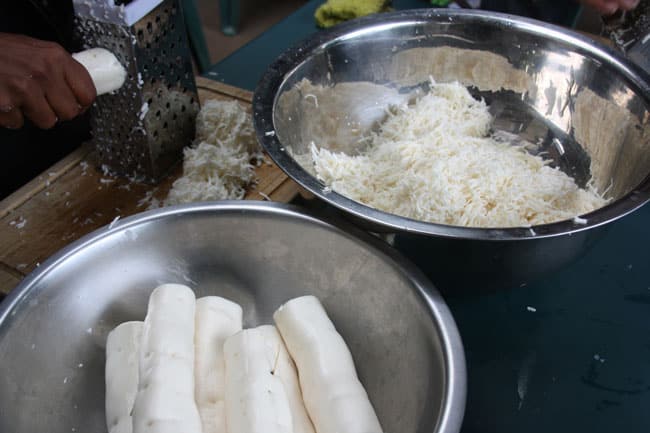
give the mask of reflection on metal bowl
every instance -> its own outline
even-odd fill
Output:
[[[598,237],[604,225],[637,209],[650,199],[650,86],[647,74],[617,53],[573,32],[532,20],[489,12],[429,9],[380,14],[340,25],[328,32],[318,33],[287,51],[272,64],[254,92],[254,119],[259,141],[277,164],[291,177],[325,203],[337,209],[367,230],[395,234],[395,245],[424,268],[443,288],[480,283],[482,287],[518,284],[561,267],[582,254]],[[421,222],[374,209],[329,190],[300,163],[313,141],[322,147],[352,153],[360,150],[358,139],[382,123],[387,106],[415,89],[425,88],[431,76],[437,82],[460,81],[476,97],[485,99],[494,118],[493,129],[535,145],[533,152],[542,154],[583,187],[591,178],[595,188],[611,200],[609,204],[577,219],[531,227],[501,228],[471,228]],[[301,93],[297,84],[305,80],[324,89],[318,96],[318,108],[314,108],[314,98]]]
[[[168,282],[184,283],[194,289],[197,296],[221,295],[243,306],[245,327],[272,322],[272,314],[285,300],[308,293],[319,297],[350,348],[360,375],[386,432],[458,433],[464,412],[466,381],[464,351],[453,318],[439,294],[421,274],[386,245],[353,228],[342,229],[287,206],[250,202],[224,202],[216,204],[180,206],[152,211],[119,221],[114,227],[98,230],[62,250],[29,276],[0,304],[0,432],[22,433],[54,431],[106,432],[104,408],[104,352],[107,333],[119,323],[145,318],[148,296],[156,285]]]

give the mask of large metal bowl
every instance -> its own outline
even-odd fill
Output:
[[[461,342],[454,322],[443,300],[427,280],[391,250],[371,237],[351,229],[347,231],[286,206],[246,202],[217,203],[157,210],[126,219],[111,228],[104,228],[65,248],[38,268],[0,304],[0,431],[16,433],[55,432],[105,432],[104,397],[104,352],[107,333],[120,322],[144,319],[148,296],[156,285],[166,282],[185,283],[200,295],[217,294],[241,303],[246,327],[272,322],[271,313],[288,298],[311,293],[320,298],[351,349],[361,380],[365,385],[386,432],[419,432],[458,433],[465,405],[465,363]]]
[[[613,51],[571,31],[532,20],[489,12],[430,9],[381,14],[356,20],[317,34],[285,52],[269,68],[256,89],[254,100],[254,119],[259,141],[277,164],[299,184],[370,231],[397,233],[396,245],[435,277],[438,286],[454,285],[462,281],[481,284],[519,284],[564,265],[582,253],[600,235],[596,229],[638,208],[650,199],[650,91],[648,75]],[[583,187],[592,176],[597,189],[612,200],[609,205],[583,216],[588,222],[569,220],[534,227],[500,228],[471,228],[421,222],[376,210],[324,188],[325,186],[293,157],[307,154],[312,141],[325,148],[355,152],[359,147],[352,141],[384,119],[386,107],[414,89],[426,87],[431,76],[438,82],[461,81],[476,97],[485,98],[495,118],[494,129],[513,134],[537,146],[534,152],[546,152],[553,164],[572,176]],[[313,98],[296,90],[296,84],[304,79],[326,88]]]

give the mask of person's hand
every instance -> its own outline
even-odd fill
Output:
[[[604,16],[608,16],[614,14],[620,10],[624,11],[628,11],[634,9],[638,4],[640,0],[580,0],[585,5],[591,7]]]
[[[37,127],[45,129],[53,127],[58,120],[69,120],[77,116],[90,106],[96,97],[95,87],[86,69],[58,44],[15,34],[0,33],[0,127],[17,129],[23,126],[25,118],[30,119]]]

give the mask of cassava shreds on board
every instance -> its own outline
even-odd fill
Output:
[[[183,175],[175,181],[167,197],[164,201],[164,205],[170,205],[202,201],[210,201],[236,199],[242,199],[247,186],[254,181],[254,166],[251,162],[262,158],[255,137],[250,114],[236,101],[208,100],[202,107],[196,119],[196,138],[194,146],[184,149]]]

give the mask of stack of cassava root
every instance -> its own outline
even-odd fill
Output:
[[[308,296],[292,299],[278,309],[273,316],[277,326],[267,325],[242,330],[242,309],[238,304],[218,296],[209,296],[197,299],[190,288],[176,284],[166,284],[156,288],[150,296],[145,322],[126,322],[116,327],[108,336],[106,351],[106,414],[108,431],[114,433],[381,433],[381,427],[366,392],[358,378],[350,351],[317,298]]]

